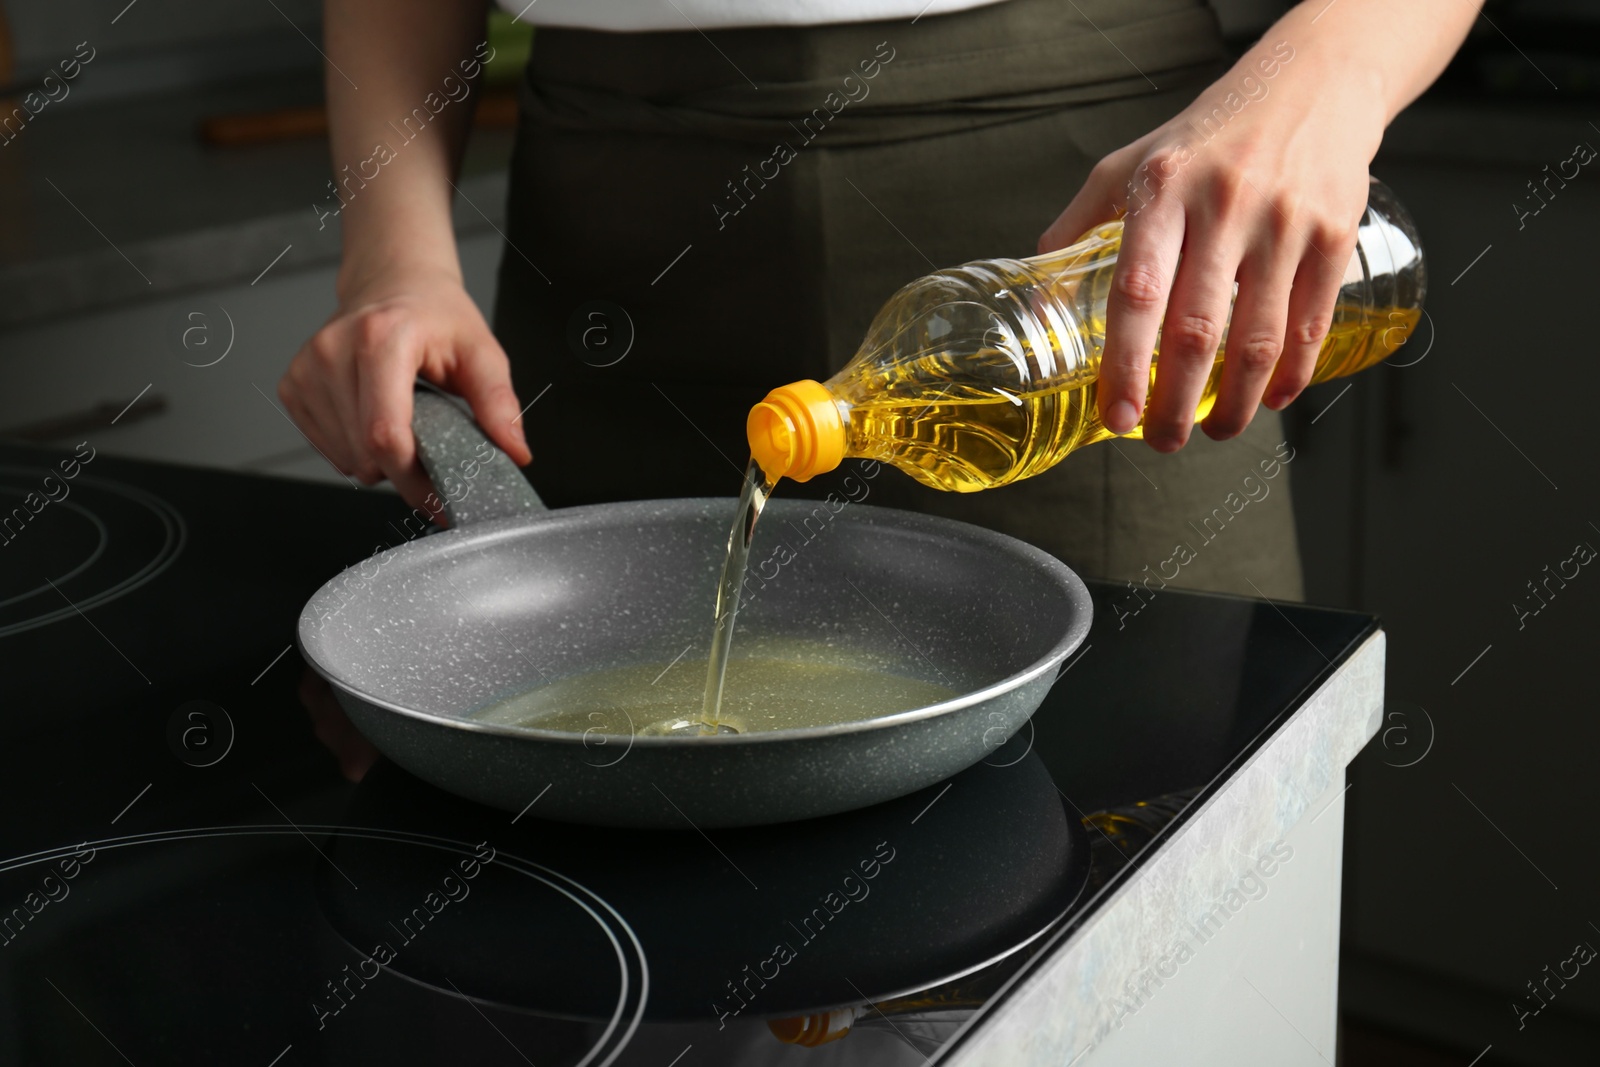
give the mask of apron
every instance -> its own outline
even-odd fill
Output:
[[[913,277],[972,259],[1032,255],[1038,238],[1101,157],[1172,117],[1227,66],[1215,17],[1199,0],[1009,0],[995,5],[908,21],[635,34],[541,27],[522,87],[494,329],[510,357],[524,419],[535,458],[528,476],[552,507],[631,498],[733,495],[746,461],[745,414],[771,387],[802,378],[826,379],[849,359],[881,303]],[[780,486],[782,495],[825,496],[855,471],[852,499],[934,513],[995,528],[1046,549],[1086,575],[1131,580],[1153,592],[1169,585],[1299,600],[1302,589],[1280,416],[1263,409],[1242,437],[1218,444],[1197,433],[1180,453],[1164,457],[1133,441],[1094,444],[1033,479],[971,495],[933,491],[888,468],[868,483],[852,460],[831,476]]]

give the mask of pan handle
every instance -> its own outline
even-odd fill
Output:
[[[514,463],[488,440],[467,412],[430,384],[419,380],[416,384],[412,422],[419,459],[434,486],[452,528],[510,516],[536,514],[547,510],[534,489]]]

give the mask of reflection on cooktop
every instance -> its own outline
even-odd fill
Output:
[[[352,796],[347,824],[404,826],[410,833],[478,843],[496,858],[472,886],[450,857],[360,837],[339,838],[328,850],[329,864],[318,869],[318,896],[331,924],[359,955],[394,954],[391,970],[424,985],[532,1014],[601,1022],[622,1008],[630,985],[650,988],[640,1020],[714,1023],[716,1028],[904,997],[980,970],[1027,943],[1064,915],[1083,891],[1088,863],[1086,834],[1064,805],[1041,761],[1034,757],[1007,768],[975,767],[943,785],[862,811],[789,825],[717,833],[713,850],[694,832],[607,831],[524,818],[511,827],[504,814],[446,796],[387,763],[373,769]],[[448,937],[407,936],[454,893],[464,902]]]
[[[70,954],[78,973],[111,974],[118,958],[142,957],[142,971],[182,969],[174,993],[212,985],[252,989],[253,1012],[268,1031],[324,1050],[325,1062],[372,1062],[374,1047],[391,1047],[399,1062],[436,1062],[445,1049],[407,1058],[432,1044],[437,1022],[470,1010],[523,1058],[542,1065],[657,1064],[662,1050],[698,1046],[701,1064],[785,1063],[801,1047],[830,1046],[805,1063],[917,1063],[944,1044],[1023,961],[1023,950],[1080,904],[1088,876],[1089,840],[1036,755],[1003,767],[979,765],[941,785],[864,811],[796,824],[718,833],[712,849],[696,832],[612,831],[523,819],[448,796],[390,764],[377,765],[352,793],[340,824],[211,826],[98,839],[0,862],[0,888],[27,908],[41,893],[56,911],[3,921],[5,946]],[[111,913],[98,922],[82,920],[104,905],[106,884],[132,877],[153,887],[176,869],[210,873],[160,896],[134,925]],[[274,946],[279,936],[314,914],[317,938],[291,962]],[[150,1029],[101,1002],[94,1015],[135,1034]],[[55,1063],[55,1030],[30,1035]],[[304,851],[301,834],[321,841]]]

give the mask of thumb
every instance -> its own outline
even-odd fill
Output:
[[[1039,255],[1072,245],[1096,225],[1120,218],[1126,210],[1128,176],[1127,167],[1111,164],[1109,158],[1096,165],[1075,197],[1040,237],[1037,247]]]
[[[493,442],[519,466],[528,465],[532,457],[522,425],[521,408],[512,386],[508,359],[498,344],[492,342],[476,344],[460,357],[450,383],[452,390],[468,401],[476,421]]]

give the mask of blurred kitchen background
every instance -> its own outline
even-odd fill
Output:
[[[1592,660],[1600,640],[1600,577],[1548,578],[1581,541],[1600,546],[1597,470],[1589,433],[1600,383],[1594,340],[1600,169],[1544,184],[1577,145],[1600,146],[1600,3],[1571,0],[1493,1],[1441,83],[1393,124],[1373,168],[1415,213],[1431,271],[1425,325],[1389,366],[1312,391],[1291,410],[1296,498],[1311,601],[1380,613],[1389,635],[1389,705],[1383,729],[1351,769],[1346,846],[1341,1063],[1463,1065],[1491,1043],[1481,1065],[1594,1063],[1600,1040],[1600,975],[1583,971],[1519,1030],[1512,1004],[1583,943],[1600,944],[1600,852],[1595,825],[1600,729]],[[85,438],[109,454],[339,482],[276,406],[275,385],[290,356],[332,311],[338,228],[320,123],[319,5],[313,0],[2,0],[0,13],[0,115],[62,61],[77,57],[80,73],[32,121],[0,127],[0,438],[57,446]],[[487,312],[493,300],[514,105],[511,90],[529,39],[503,20],[491,27],[497,51],[460,184],[455,215],[469,290]],[[1288,5],[1267,0],[1214,0],[1227,33],[1242,49]],[[304,536],[316,516],[272,515],[287,537]]]

